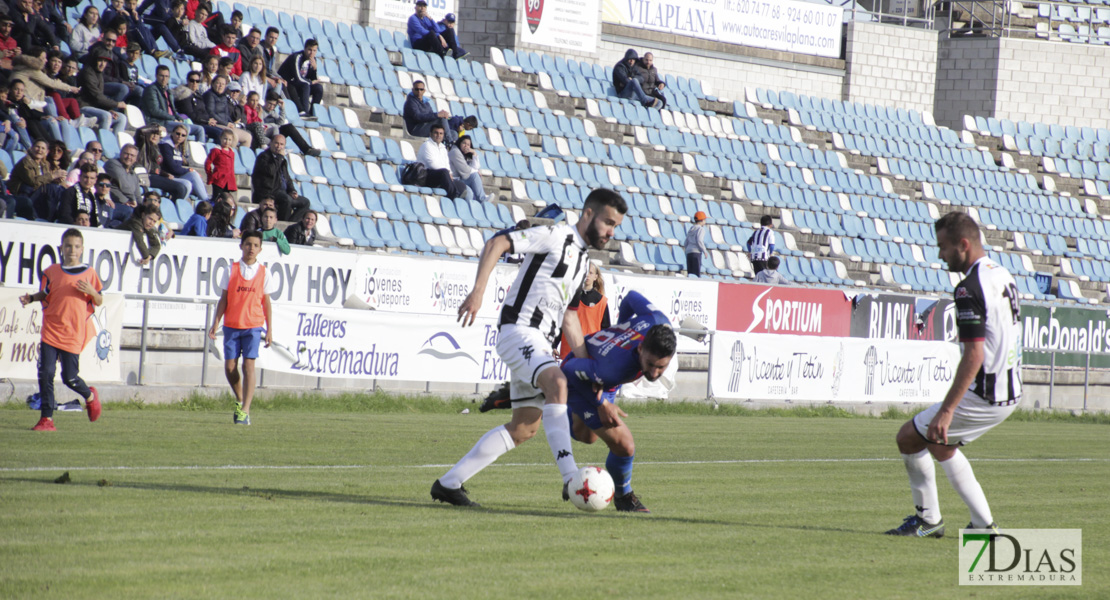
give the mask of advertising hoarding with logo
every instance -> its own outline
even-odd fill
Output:
[[[1058,350],[1065,351],[1056,354],[1055,362],[1056,366],[1085,367],[1088,352],[1110,352],[1110,313],[1106,310],[1095,310],[1064,307],[1051,308],[1043,306],[1021,305],[1024,347],[1023,360],[1024,365],[1050,365],[1051,354],[1036,350]],[[1090,360],[1091,368],[1110,368],[1110,357],[1093,355]]]
[[[873,401],[934,402],[942,400],[949,387],[959,360],[958,345],[945,342],[925,342],[910,344],[892,340],[849,338],[827,339],[815,344],[813,338],[800,336],[718,332],[711,354],[710,391],[715,398],[728,399],[863,402]]]
[[[780,286],[720,283],[717,301],[717,327],[722,330],[735,332],[844,337],[849,336],[852,313],[852,302],[842,291]]]
[[[841,49],[843,9],[838,6],[790,0],[764,1],[754,0],[603,0],[602,17],[605,22],[726,43],[837,58]]]
[[[685,318],[692,318],[709,329],[717,328],[718,308],[718,283],[689,279],[628,274],[627,273],[602,271],[612,322],[616,322],[620,303],[627,291],[636,290],[667,315],[673,325],[678,326]],[[678,351],[682,353],[706,353],[710,350],[708,341],[698,342],[685,336],[678,336]]]
[[[519,28],[522,43],[546,46],[587,53],[596,52],[599,11],[598,0],[522,0],[523,6]]]
[[[457,323],[454,315],[403,314],[361,310],[338,310],[302,305],[274,304],[273,331],[274,347],[261,349],[258,364],[262,368],[317,377],[328,377],[464,383],[499,383],[508,379],[508,370],[499,359],[495,349],[498,331],[493,319],[478,319],[473,326],[464,328]]]
[[[955,305],[950,299],[917,298],[913,296],[893,294],[861,294],[854,297],[852,302],[851,337],[911,340],[957,341]]]
[[[414,14],[415,4],[413,0],[375,0],[375,15],[377,19],[406,23],[409,17]],[[446,14],[456,12],[456,0],[427,0],[427,15],[438,23]]]
[[[472,289],[477,269],[477,262],[462,260],[445,260],[377,254],[359,255],[351,289],[353,294],[372,309],[387,312],[456,315],[459,307]],[[517,265],[499,264],[489,279],[479,316],[496,319],[519,269]]]
[[[37,379],[42,322],[42,304],[37,302],[23,307],[19,300],[19,296],[32,291],[28,289],[0,289],[0,374],[7,378],[33,380]],[[83,379],[93,382],[120,382],[121,378],[120,340],[125,304],[122,295],[105,293],[103,305],[96,308],[89,318],[91,322],[90,337],[80,357],[80,374]],[[54,387],[60,395],[65,388],[59,384]],[[61,373],[60,367],[56,372],[56,377],[60,379]]]

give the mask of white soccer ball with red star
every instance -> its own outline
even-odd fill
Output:
[[[588,466],[580,469],[569,481],[568,490],[571,502],[579,509],[588,512],[594,512],[602,510],[610,504],[614,496],[615,486],[612,478],[608,472],[603,469],[592,466]]]

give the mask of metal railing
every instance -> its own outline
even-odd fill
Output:
[[[935,4],[928,0],[857,0],[849,7],[845,6],[845,13],[850,16],[850,20],[863,22],[867,21],[927,29],[933,29],[935,25]]]
[[[1110,43],[1110,6],[1087,4],[1073,1],[1039,0],[1035,3],[1037,8],[1025,8],[1024,3],[1011,0],[945,0],[936,3],[934,11],[942,14],[940,30],[948,37],[1015,37],[1064,41],[1083,41],[1097,43]],[[1073,31],[1061,31],[1061,25],[1072,27]],[[1102,36],[1097,35],[1100,28],[1107,33]],[[1046,7],[1048,15],[1039,14]],[[1099,19],[1100,13],[1105,19]]]

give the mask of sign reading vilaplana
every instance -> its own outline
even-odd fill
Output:
[[[825,339],[816,344],[812,337],[718,332],[711,355],[710,391],[714,398],[737,399],[861,402],[876,401],[940,402],[949,388],[959,360],[959,349],[955,343],[923,341],[911,344],[894,340],[849,338]]]
[[[522,43],[533,44],[589,53],[596,52],[598,28],[598,0],[521,0],[524,8],[521,14],[520,30]]]
[[[841,7],[790,0],[602,0],[602,18],[604,22],[734,44],[836,58],[840,53],[842,34],[843,11]]]

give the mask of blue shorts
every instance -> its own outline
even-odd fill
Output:
[[[575,414],[591,429],[596,430],[604,428],[598,414],[596,396],[592,391],[588,394],[577,393],[572,387],[568,392],[568,418]],[[602,400],[606,403],[615,403],[617,389],[602,393]]]
[[[257,359],[261,340],[262,327],[258,327],[246,329],[238,329],[224,326],[224,360],[236,360],[241,356],[245,359]]]

